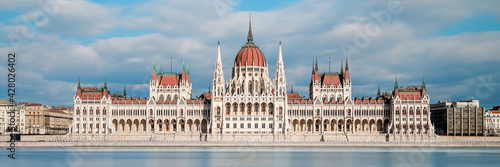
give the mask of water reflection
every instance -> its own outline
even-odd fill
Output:
[[[40,166],[91,166],[115,166],[120,167],[153,166],[228,166],[240,167],[269,166],[277,167],[284,166],[396,166],[495,166],[500,163],[500,148],[378,148],[356,147],[205,147],[175,147],[141,148],[135,147],[133,148],[18,148],[15,161],[8,159],[7,154],[0,159],[1,166],[25,166],[29,167]]]

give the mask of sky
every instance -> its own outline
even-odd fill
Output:
[[[212,81],[218,41],[221,41],[221,52],[225,77],[229,80],[234,59],[239,50],[246,42],[249,18],[251,14],[254,41],[263,52],[269,65],[269,75],[273,80],[278,54],[278,44],[281,40],[288,88],[308,98],[312,64],[317,56],[320,72],[340,72],[340,64],[348,57],[353,97],[375,97],[379,85],[382,91],[392,92],[396,78],[400,86],[420,86],[424,78],[432,103],[443,100],[479,99],[481,106],[487,109],[500,105],[500,19],[499,0],[443,0],[439,1],[423,0],[358,0],[354,1],[336,0],[277,0],[273,1],[259,0],[197,0],[169,1],[151,0],[147,1],[115,0],[106,1],[18,0],[14,1],[0,1],[0,53],[4,55],[0,69],[1,81],[0,98],[7,99],[8,53],[16,53],[16,101],[68,106],[72,105],[79,77],[83,86],[94,86],[101,87],[106,79],[110,93],[122,92],[126,85],[127,96],[149,97],[148,86],[154,59],[164,72],[170,71],[170,58],[174,59],[172,66],[173,72],[181,72],[183,60],[189,64],[193,89],[193,98],[207,91]],[[329,70],[329,58],[333,61]]]

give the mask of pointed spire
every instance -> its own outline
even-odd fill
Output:
[[[190,75],[189,64],[189,62],[187,62],[187,75]]]
[[[396,78],[394,88],[395,90],[399,89],[397,78],[397,75]]]
[[[78,80],[78,85],[77,89],[81,89],[80,78],[80,76]]]
[[[278,54],[279,58],[278,56],[278,62],[283,62],[282,57],[281,41],[279,41],[279,56]]]
[[[344,73],[343,60],[341,60],[341,72],[340,72],[343,76]]]
[[[159,69],[158,73],[162,74],[161,65],[161,63],[159,63]]]
[[[211,93],[211,85],[209,84],[208,94],[209,93]]]
[[[155,59],[154,57],[153,64],[153,71],[156,72],[156,68]]]
[[[293,84],[291,87],[291,93],[293,93]]]
[[[185,61],[183,57],[183,68],[182,70],[184,73],[185,69]]]
[[[249,30],[247,38],[247,43],[253,43],[253,37],[251,27],[251,14],[250,12],[249,21]]]
[[[126,85],[124,85],[124,87],[123,96],[126,97],[127,96],[126,93]]]
[[[107,83],[106,78],[105,76],[104,89],[107,89]]]
[[[218,63],[222,64],[221,59],[220,45],[220,41],[218,41],[217,55],[216,66]]]
[[[424,76],[422,84],[422,89],[426,89],[425,78]]]
[[[318,59],[316,54],[316,62],[315,67],[315,71],[318,71]]]
[[[346,55],[346,64],[345,71],[348,71],[348,60]]]
[[[378,88],[377,97],[380,97],[381,95],[380,89],[380,85],[378,85]]]

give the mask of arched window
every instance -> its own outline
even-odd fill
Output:
[[[409,111],[411,112],[408,114],[413,115],[414,111],[413,113],[413,108],[411,106]]]
[[[220,107],[217,107],[216,112],[217,110],[217,115],[220,115]]]
[[[336,97],[333,95],[334,94],[330,95],[329,101],[331,101]]]
[[[279,107],[279,115],[282,115],[282,109],[283,111],[282,107]]]
[[[423,110],[423,115],[427,115],[427,108],[425,106]]]
[[[326,101],[324,100],[327,99],[327,95],[325,93],[322,97],[322,101]]]
[[[342,95],[339,94],[337,97],[337,101],[340,101],[342,99]]]
[[[271,103],[269,103],[269,115],[272,115],[274,110],[273,109],[273,104]]]
[[[399,107],[396,107],[396,115],[399,115],[400,114],[400,110]]]

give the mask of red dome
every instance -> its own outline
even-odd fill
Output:
[[[257,46],[252,43],[246,43],[248,44],[244,45],[238,53],[236,57],[235,62],[236,66],[265,66],[266,62],[265,58],[262,52]]]

